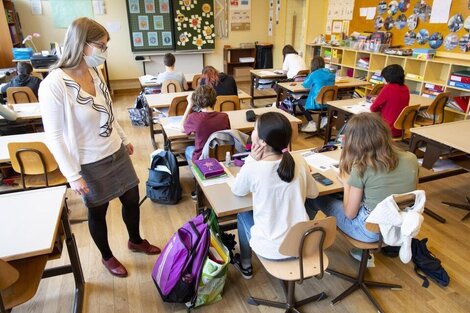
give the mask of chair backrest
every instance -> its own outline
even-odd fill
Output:
[[[202,76],[201,74],[195,74],[193,77],[192,83],[191,86],[193,90],[197,89],[197,88],[200,84],[200,83]]]
[[[321,219],[313,220],[298,223],[290,228],[279,248],[280,253],[287,256],[298,257],[301,276],[300,282],[304,279],[303,274],[303,259],[314,257],[318,257],[320,260],[320,265],[321,267],[319,276],[323,276],[323,251],[334,243],[336,236],[336,218],[332,216]]]
[[[181,92],[182,90],[182,88],[180,82],[176,80],[170,80],[172,79],[163,81],[161,89],[161,93],[168,93]]]
[[[397,119],[394,123],[394,127],[399,130],[402,130],[402,140],[403,138],[404,140],[407,135],[406,133],[414,126],[414,123],[419,110],[420,106],[419,104],[415,105],[410,105],[405,107],[401,112]]]
[[[327,102],[336,100],[338,91],[338,86],[332,85],[334,86],[326,86],[322,87],[319,93],[316,98],[316,103],[326,105]]]
[[[443,92],[436,96],[431,105],[427,108],[426,112],[432,115],[433,115],[433,124],[439,124],[444,122],[444,119],[445,107],[450,96],[450,92]]]
[[[293,80],[297,82],[304,81],[306,77],[307,75],[308,77],[309,71],[310,70],[300,70],[293,78]]]
[[[14,171],[21,174],[23,182],[23,187],[25,187],[25,175],[38,175],[43,174],[45,182],[44,185],[48,187],[48,180],[47,175],[52,172],[58,169],[58,165],[52,154],[43,142],[11,142],[7,144],[12,167]]]
[[[213,148],[209,148],[209,157],[214,158],[221,162],[225,161],[226,152],[230,152],[230,155],[233,155],[235,152],[235,145],[226,144],[224,145],[217,145]]]
[[[370,91],[368,95],[371,96],[377,96],[385,85],[386,84],[380,83],[376,84],[375,84],[371,91]]]
[[[27,103],[38,102],[38,100],[36,96],[33,92],[31,88],[27,87],[11,87],[7,89],[7,103],[12,104],[23,103]]]
[[[240,101],[238,97],[239,96],[235,96],[231,95],[233,96],[217,96],[217,100],[215,106],[214,105],[214,110],[219,112],[230,111],[240,110]]]
[[[188,104],[187,97],[185,96],[174,97],[170,105],[168,113],[168,116],[179,116],[184,115],[184,113],[186,109]]]

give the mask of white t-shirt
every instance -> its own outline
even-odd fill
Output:
[[[295,172],[293,180],[289,183],[282,181],[277,172],[280,161],[256,161],[250,156],[246,158],[245,165],[241,168],[231,188],[234,195],[243,196],[252,191],[253,199],[253,211],[254,225],[251,229],[250,245],[255,253],[265,258],[272,259],[283,259],[289,257],[279,253],[279,247],[290,228],[297,223],[309,220],[305,207],[305,198],[317,198],[318,190],[310,172],[309,166],[302,156],[293,155],[295,162]]]
[[[283,67],[283,71],[287,72],[287,78],[292,79],[299,71],[304,70],[308,70],[308,69],[302,57],[296,54],[292,53],[288,54],[287,54],[284,60]]]

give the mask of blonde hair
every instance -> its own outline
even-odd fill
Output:
[[[100,24],[93,20],[86,17],[82,17],[73,21],[67,31],[65,38],[64,47],[62,55],[60,59],[52,68],[68,68],[73,69],[78,67],[83,57],[83,52],[85,44],[99,41],[102,37],[106,36],[108,42],[110,38],[108,31]]]
[[[361,178],[368,167],[375,172],[383,171],[389,172],[395,169],[398,164],[398,149],[393,142],[390,129],[378,114],[374,113],[362,113],[353,116],[347,124],[344,141],[344,147],[341,154],[340,173],[350,174],[354,166]]]

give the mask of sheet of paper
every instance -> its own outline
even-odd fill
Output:
[[[142,76],[141,75],[139,79],[143,81],[145,83],[156,83],[157,77],[153,75],[147,75],[149,74]]]
[[[449,13],[452,1],[453,0],[434,0],[433,2],[431,14],[430,19],[430,23],[447,23],[449,18]]]
[[[347,106],[346,107],[351,113],[355,114],[364,113],[364,112],[369,113],[370,111],[371,103],[363,102],[355,105]]]
[[[368,8],[360,8],[360,16],[362,17],[366,17],[368,12]]]
[[[273,71],[269,71],[265,70],[264,71],[260,71],[259,74],[262,75],[267,75],[265,76],[270,75],[275,75],[277,74]]]
[[[182,119],[182,116],[171,116],[173,117],[168,117],[165,124],[165,127],[169,128],[178,129],[179,131],[181,123]]]
[[[311,152],[307,152],[303,154],[304,158],[309,165],[323,172],[326,171],[339,164],[340,163],[336,160],[330,157],[324,155],[320,153]]]
[[[374,18],[376,14],[376,7],[368,7],[367,9],[367,13],[366,18],[367,20],[371,20],[374,19]]]
[[[342,21],[335,21],[333,22],[332,31],[334,33],[341,33],[342,31]]]
[[[42,15],[42,5],[40,0],[31,0],[31,9],[32,15]]]

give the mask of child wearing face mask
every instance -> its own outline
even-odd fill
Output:
[[[309,166],[301,155],[293,155],[288,151],[288,147],[292,133],[291,125],[286,117],[276,112],[271,112],[261,115],[257,121],[252,136],[252,150],[230,188],[236,196],[244,196],[251,192],[253,197],[253,210],[249,212],[238,213],[237,222],[240,249],[240,253],[234,257],[235,265],[245,279],[250,279],[253,274],[251,259],[252,250],[260,257],[273,260],[280,260],[289,258],[279,253],[279,247],[290,228],[297,223],[309,220],[304,205],[307,198],[317,198],[318,190],[310,172]]]
[[[118,197],[122,204],[122,216],[128,231],[129,239],[127,243],[128,250],[150,254],[159,254],[160,249],[141,238],[139,226],[140,221],[138,179],[129,156],[135,150],[115,118],[110,93],[100,73],[96,67],[105,61],[109,34],[105,28],[93,20],[85,17],[75,20],[68,29],[65,40],[63,54],[50,73],[42,83],[39,90],[39,99],[46,136],[47,145],[56,159],[62,173],[66,178],[72,190],[81,196],[84,203],[88,210],[88,224],[91,236],[101,253],[103,266],[113,275],[120,277],[127,277],[127,270],[113,254],[108,242],[106,215],[109,201]]]

